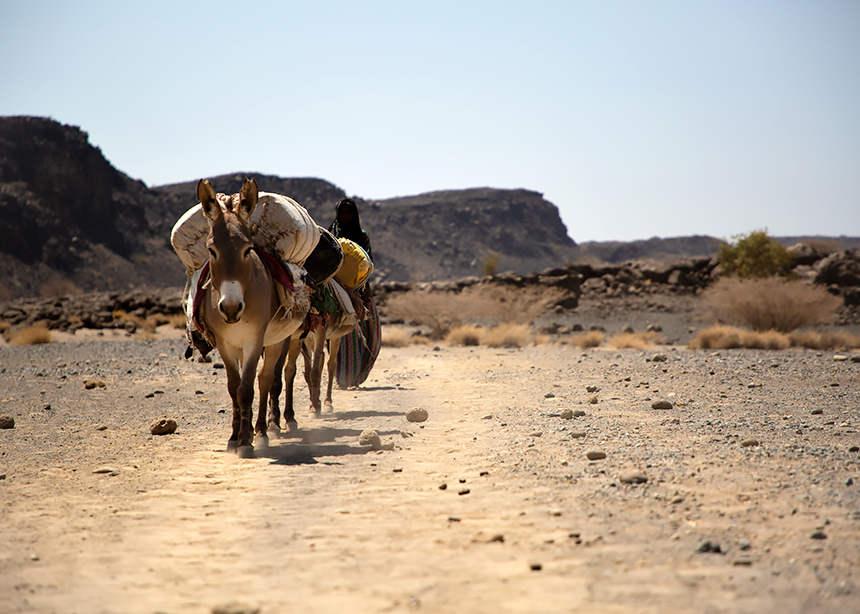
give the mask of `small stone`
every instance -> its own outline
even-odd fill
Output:
[[[212,614],[259,614],[260,608],[240,603],[233,602],[217,606],[212,609]]]
[[[599,402],[599,398],[597,394],[590,396],[588,399],[588,403],[591,404],[596,404]]]
[[[159,420],[158,420],[151,425],[150,430],[153,435],[160,435],[171,434],[175,432],[177,427],[176,421],[172,419],[164,418]]]
[[[427,420],[429,415],[426,409],[416,407],[411,409],[406,412],[406,419],[410,422],[423,422]]]
[[[560,417],[563,419],[568,420],[572,419],[574,415],[573,411],[569,409],[565,409],[560,413]]]
[[[648,477],[642,472],[638,470],[630,470],[620,473],[619,479],[622,483],[629,484],[640,484],[648,482]]]
[[[392,472],[393,471],[395,473],[402,473],[403,469],[401,468],[393,468]]]
[[[95,469],[92,474],[117,474],[119,473],[115,468],[106,466]]]
[[[860,451],[860,446],[854,445],[850,447],[849,447],[848,451],[856,453],[856,452]]]
[[[530,570],[533,571],[541,571],[542,569],[542,564],[537,562],[534,562],[530,564]]]
[[[747,540],[739,540],[737,545],[740,550],[745,551],[750,549],[751,547],[751,543]]]
[[[97,388],[106,388],[106,382],[99,380],[86,380],[84,384],[85,389],[89,390]]]
[[[582,410],[575,410],[573,413],[573,417],[581,417],[586,416],[586,412]]]
[[[504,543],[505,539],[503,534],[496,534],[491,537],[488,541],[491,543],[497,542],[498,543]]]
[[[813,539],[822,540],[827,538],[827,537],[826,533],[822,530],[819,529],[814,531],[810,534],[810,538]]]
[[[670,401],[666,400],[653,401],[651,405],[652,409],[672,409],[673,405]]]
[[[0,429],[11,429],[15,427],[15,422],[13,417],[8,415],[0,416]]]
[[[465,488],[458,491],[458,495],[466,495],[470,494],[470,489],[466,488]]]
[[[599,392],[600,389],[597,386],[591,385],[587,386],[586,387],[586,391],[590,393],[594,393]]]
[[[539,431],[535,431],[530,434],[530,437],[534,437],[537,438],[542,437],[542,435],[543,433]]]
[[[760,445],[760,443],[757,439],[753,438],[749,438],[742,441],[741,444],[742,447],[755,447]]]
[[[850,477],[845,480],[845,485],[847,486],[851,486],[855,483],[854,482],[853,478]]]
[[[682,495],[677,495],[669,502],[672,504],[676,504],[683,503],[685,499]]]
[[[605,459],[606,457],[606,453],[602,451],[586,451],[586,458],[591,461]]]
[[[733,560],[733,566],[752,566],[752,560],[748,557],[740,557]]]
[[[810,411],[811,415],[821,415],[823,414],[823,410],[819,408],[820,409],[814,409]]]
[[[105,425],[102,425],[98,427],[95,429],[98,431],[105,431],[109,428]]]
[[[459,522],[462,520],[458,517],[454,516],[449,516],[448,519],[449,522]]]
[[[847,361],[849,357],[846,355],[838,354],[833,355],[833,360],[839,362],[843,362]]]
[[[664,354],[657,354],[653,356],[651,360],[654,362],[667,362],[668,360],[668,356]]]
[[[856,363],[860,363],[860,354],[854,354],[850,357],[850,361]]]
[[[547,392],[544,396],[544,398],[555,398],[556,395],[555,394],[551,392]]]
[[[373,429],[366,429],[360,433],[358,440],[359,445],[364,446],[371,446],[375,450],[380,448],[381,440],[377,432]]]
[[[437,487],[441,490],[446,490],[448,486],[447,487],[447,483],[442,483]]]
[[[583,438],[586,436],[586,433],[581,431],[575,431],[570,433],[570,437],[574,439]]]
[[[713,542],[710,540],[704,540],[698,544],[695,551],[699,553],[720,553],[722,552],[720,544]]]

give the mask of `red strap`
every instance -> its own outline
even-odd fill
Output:
[[[279,260],[259,246],[254,245],[254,250],[269,269],[274,279],[292,293],[294,289],[292,281],[281,261]]]

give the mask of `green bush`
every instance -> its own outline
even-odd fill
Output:
[[[735,275],[740,278],[763,278],[776,276],[791,277],[795,256],[776,240],[768,236],[766,231],[754,231],[746,235],[740,235],[735,238],[732,245],[726,243],[721,245],[718,256],[720,264],[725,275]]]

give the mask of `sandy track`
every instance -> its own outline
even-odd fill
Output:
[[[230,428],[224,370],[180,360],[181,340],[151,342],[92,342],[0,349],[0,413],[15,416],[16,429],[0,431],[0,612],[209,612],[221,603],[240,602],[267,614],[299,609],[309,612],[860,612],[860,505],[857,451],[858,363],[834,361],[832,353],[734,351],[718,355],[664,348],[667,362],[650,361],[655,352],[580,351],[556,345],[510,350],[454,348],[385,348],[371,379],[362,390],[335,391],[335,413],[309,418],[300,392],[302,439],[275,440],[253,460],[242,461],[223,451]],[[399,448],[374,454],[357,445],[358,433],[372,427]],[[164,415],[180,422],[177,434],[153,438],[148,424]],[[419,405],[431,414],[424,427],[405,421],[405,411]],[[636,487],[618,479],[627,469],[643,470],[649,481]],[[705,538],[721,545],[722,554],[695,552]],[[672,410],[652,410],[651,400],[673,399]],[[587,384],[599,387],[597,405],[588,404]],[[604,450],[606,460],[586,461],[586,450]],[[104,380],[106,387],[85,391],[84,380]],[[558,416],[566,408],[586,413],[569,421]],[[762,445],[743,447],[740,441],[756,437]]]

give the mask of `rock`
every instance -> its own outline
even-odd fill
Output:
[[[850,447],[849,447],[848,451],[857,453],[856,452],[860,451],[860,446],[854,445]]]
[[[810,411],[811,415],[821,415],[823,414],[823,410],[821,409],[814,409]]]
[[[458,495],[466,495],[470,494],[470,489],[466,488],[465,488],[458,491]]]
[[[582,417],[586,415],[586,412],[582,410],[576,410],[574,411],[573,412],[573,417]]]
[[[0,416],[0,429],[11,429],[15,427],[15,422],[13,417],[8,415]]]
[[[652,409],[672,409],[673,405],[670,401],[666,400],[653,401],[651,405]]]
[[[648,482],[648,477],[642,472],[638,470],[629,470],[621,473],[619,479],[622,483],[629,484],[640,484]]]
[[[581,431],[575,431],[570,433],[570,437],[574,439],[580,438],[584,438],[586,435],[586,433]]]
[[[542,564],[537,562],[530,563],[530,567],[531,571],[541,571],[542,569]]]
[[[843,362],[847,361],[849,357],[846,355],[838,354],[833,355],[833,360],[839,362]]]
[[[856,363],[860,363],[860,354],[854,354],[850,356],[850,361]]]
[[[854,482],[853,478],[850,477],[845,480],[845,485],[847,486],[851,486],[855,483]]]
[[[448,486],[447,487],[447,483],[442,483],[437,487],[441,490],[446,490]]]
[[[606,453],[602,451],[586,451],[586,458],[592,461],[597,460],[601,460],[606,458]]]
[[[818,529],[814,531],[810,534],[810,538],[813,539],[822,540],[827,538],[827,536],[823,530]]]
[[[735,566],[752,566],[752,560],[748,557],[743,556],[736,559],[734,559],[732,564]]]
[[[164,418],[159,420],[158,420],[151,425],[150,430],[153,435],[160,435],[171,434],[175,432],[177,427],[176,421],[172,419]]]
[[[416,407],[411,409],[406,412],[406,419],[410,422],[423,422],[427,420],[429,415],[426,409]]]
[[[760,445],[760,443],[757,439],[753,438],[749,438],[742,441],[741,444],[742,447],[755,447]]]
[[[119,471],[114,468],[106,466],[95,469],[92,474],[107,474],[118,475]]]
[[[381,444],[381,440],[377,432],[373,429],[367,429],[360,433],[358,441],[359,445],[364,446],[371,446],[374,450],[378,449]]]
[[[751,545],[749,541],[747,540],[739,540],[737,545],[740,550],[745,551],[750,549]]]
[[[597,394],[590,396],[588,399],[588,403],[591,404],[596,404],[599,402],[599,398]]]
[[[88,380],[84,382],[85,389],[90,390],[97,388],[105,388],[107,384],[103,381],[99,380]]]
[[[695,551],[698,553],[722,553],[721,547],[719,544],[710,540],[704,540],[698,544]]]
[[[568,420],[572,419],[574,415],[573,411],[569,409],[565,409],[560,413],[560,417],[563,419]]]
[[[555,394],[551,392],[547,392],[546,394],[545,392],[544,398],[555,398],[556,395]]]
[[[530,435],[530,437],[536,437],[534,438],[542,437],[543,432],[535,431],[537,432],[532,432]]]
[[[212,614],[259,614],[261,608],[239,603],[233,602],[217,606],[212,609]]]
[[[597,386],[591,385],[587,386],[586,387],[586,391],[590,393],[594,393],[599,392],[600,389]]]
[[[654,362],[667,362],[668,360],[668,356],[664,354],[657,354],[653,356],[651,360]]]

